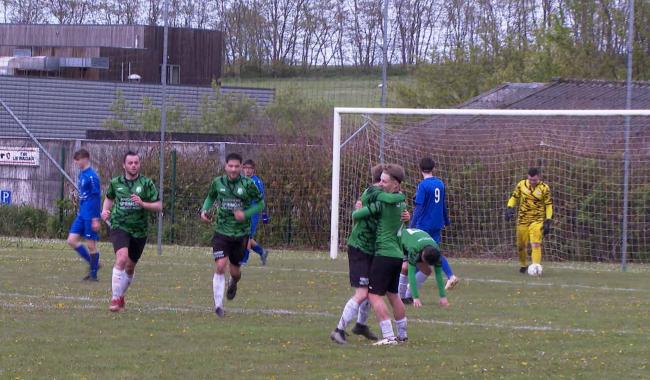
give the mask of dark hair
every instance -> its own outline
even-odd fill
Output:
[[[253,167],[251,168],[255,168],[256,167],[255,163],[252,159],[248,159],[242,163],[244,164],[242,165],[248,165]]]
[[[421,254],[422,260],[429,265],[436,266],[441,265],[441,251],[436,247],[429,245],[424,248]]]
[[[83,149],[80,149],[74,153],[73,158],[75,160],[77,160],[85,158],[90,158],[90,154],[87,150],[82,148]]]
[[[372,183],[376,183],[380,181],[381,179],[381,175],[383,171],[383,165],[379,164],[372,167],[371,170]]]
[[[540,173],[539,169],[535,167],[533,167],[528,170],[528,175],[532,177],[539,175]]]
[[[139,157],[138,153],[130,150],[126,152],[123,157],[123,163],[125,163],[128,156],[137,156]]]
[[[435,163],[433,159],[429,157],[426,157],[421,159],[419,165],[422,172],[428,173],[432,172],[435,167]]]
[[[400,183],[404,180],[405,176],[405,172],[403,168],[399,165],[393,164],[389,164],[384,166],[383,171]]]
[[[225,162],[227,163],[232,160],[236,160],[242,163],[243,159],[241,155],[237,153],[231,153],[227,155],[226,158]]]

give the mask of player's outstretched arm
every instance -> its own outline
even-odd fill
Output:
[[[434,270],[436,282],[436,284],[441,302],[441,306],[447,306],[448,304],[447,300],[446,299],[446,293],[444,280],[442,270],[442,266],[434,265]],[[443,301],[444,298],[444,303]]]
[[[408,281],[411,293],[414,300],[414,306],[415,304],[415,300],[419,300],[418,301],[419,306],[415,306],[419,308],[422,304],[419,299],[420,297],[419,293],[419,289],[417,287],[416,274],[417,270],[416,266],[410,263],[408,265]]]

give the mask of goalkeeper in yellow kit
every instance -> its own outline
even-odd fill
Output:
[[[513,219],[516,213],[515,207],[518,205],[518,220],[516,232],[517,238],[517,248],[521,265],[520,272],[525,274],[527,270],[527,251],[529,242],[531,246],[531,256],[533,264],[541,264],[542,247],[541,249],[542,237],[549,233],[552,222],[553,210],[550,187],[545,183],[540,180],[540,174],[538,168],[530,168],[528,172],[528,178],[518,182],[507,204],[505,215],[506,220],[509,221]]]

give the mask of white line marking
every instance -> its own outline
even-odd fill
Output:
[[[609,333],[620,335],[650,335],[648,332],[623,330],[597,330],[586,328],[568,328],[548,326],[516,325],[511,325],[499,323],[486,323],[415,318],[410,320],[411,322],[458,327],[475,327],[495,329],[502,329],[520,331],[534,331],[585,334],[591,335]],[[47,310],[51,311],[71,309],[85,310],[92,309],[103,309],[107,307],[98,305],[99,303],[108,304],[107,299],[101,299],[86,297],[63,296],[59,295],[49,296],[44,296],[15,293],[6,293],[0,292],[0,296],[21,297],[30,299],[57,300],[70,300],[91,302],[92,304],[54,306],[43,303],[16,303],[0,301],[0,308],[11,309]],[[237,314],[254,315],[277,315],[304,316],[334,318],[339,316],[329,312],[319,311],[304,311],[284,309],[262,309],[229,308],[225,311]],[[128,303],[127,311],[133,311],[142,313],[161,312],[188,313],[212,313],[213,309],[200,306],[187,306],[183,307],[169,306],[162,306],[144,303]]]

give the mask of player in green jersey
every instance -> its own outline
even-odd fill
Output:
[[[215,262],[215,272],[213,276],[213,294],[215,306],[215,312],[220,318],[226,314],[223,308],[223,298],[225,286],[225,275],[226,267],[230,260],[230,280],[226,296],[228,300],[234,299],[237,289],[237,284],[241,277],[240,264],[244,255],[244,251],[247,247],[250,231],[251,217],[264,209],[264,200],[257,186],[250,178],[241,175],[242,165],[242,158],[239,154],[231,153],[226,158],[225,170],[227,175],[215,177],[211,184],[201,212],[201,220],[207,223],[213,223],[214,233],[212,241],[213,255]],[[217,203],[216,218],[212,218],[208,211]]]
[[[385,192],[400,196],[400,200],[391,204],[379,201],[362,208],[353,213],[353,220],[358,220],[370,217],[378,217],[376,236],[375,256],[372,261],[369,273],[369,293],[368,298],[376,314],[384,339],[376,343],[376,345],[390,345],[407,340],[407,322],[404,306],[398,294],[399,275],[401,270],[403,259],[403,252],[399,240],[399,236],[403,227],[403,213],[406,209],[405,198],[403,194],[399,193],[401,183],[405,176],[404,169],[397,165],[386,165],[381,176],[380,185]],[[391,304],[398,331],[398,336],[396,339],[387,307],[383,300],[385,294]]]
[[[377,336],[368,329],[367,322],[370,306],[367,299],[368,293],[368,275],[375,249],[376,231],[376,218],[365,218],[355,222],[348,240],[348,255],[350,284],[355,290],[354,295],[347,301],[337,326],[330,335],[331,339],[340,344],[346,344],[346,326],[356,317],[357,321],[352,330],[353,334],[361,335],[370,340],[377,340]],[[361,194],[361,200],[357,202],[357,209],[376,201],[377,195],[382,191],[379,185],[381,175],[383,171],[382,165],[377,165],[371,168],[372,184]]]
[[[422,285],[417,283],[416,278],[416,273],[418,269],[428,276],[432,273],[431,267],[433,266],[435,272],[435,276],[440,298],[439,304],[444,307],[449,305],[446,295],[444,280],[442,274],[441,250],[435,241],[427,232],[417,229],[409,229],[402,230],[401,241],[402,246],[406,259],[402,268],[402,274],[408,274],[408,279],[409,285],[413,299],[413,305],[417,308],[422,306],[419,294],[419,289]]]
[[[116,256],[112,277],[112,297],[109,311],[116,312],[124,310],[125,306],[124,296],[133,279],[135,267],[141,256],[147,241],[149,212],[162,212],[162,203],[155,185],[152,180],[140,174],[140,158],[137,153],[130,151],[124,155],[123,164],[124,174],[112,179],[107,190],[102,210],[101,216],[111,227],[110,236]]]

